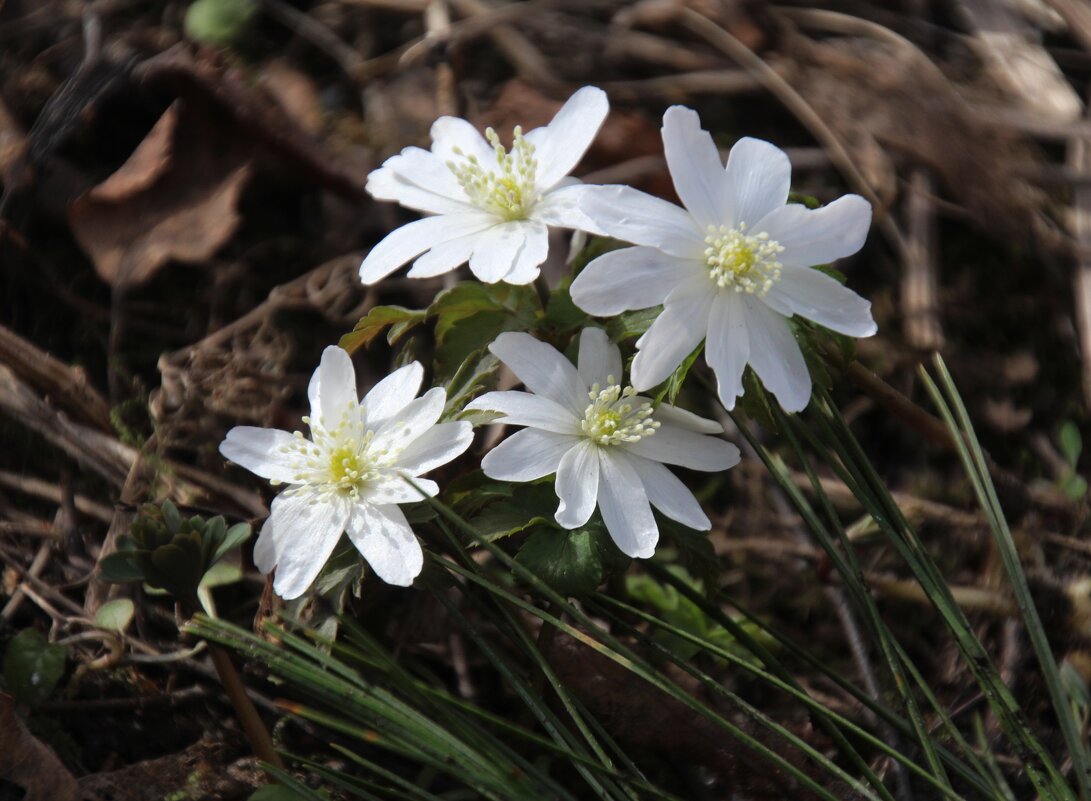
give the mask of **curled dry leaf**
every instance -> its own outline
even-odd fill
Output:
[[[69,221],[78,242],[92,260],[100,277],[117,288],[129,288],[145,282],[169,261],[199,262],[209,258],[232,237],[240,221],[236,204],[252,169],[246,148],[198,104],[175,102],[163,115],[126,162],[115,173],[70,204]]]

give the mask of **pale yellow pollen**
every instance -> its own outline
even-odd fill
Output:
[[[281,447],[281,452],[291,455],[296,471],[292,479],[293,486],[286,493],[307,491],[313,502],[324,502],[330,495],[341,495],[356,500],[369,483],[379,478],[386,468],[391,467],[404,447],[404,439],[411,433],[407,426],[404,431],[397,432],[399,443],[380,447],[374,441],[374,431],[368,430],[355,401],[346,408],[335,426],[328,427],[324,418],[316,421],[308,417],[301,418],[311,429],[310,439],[300,431],[295,431],[291,443]]]
[[[709,225],[705,239],[706,247],[704,253],[711,280],[720,288],[731,287],[736,291],[755,294],[762,298],[780,278],[783,265],[775,258],[785,249],[764,232],[753,235],[746,234],[746,223],[740,223],[736,228]]]
[[[485,135],[494,152],[495,164],[483,164],[476,155],[466,155],[458,146],[452,150],[462,161],[448,160],[447,165],[472,203],[480,208],[493,213],[507,221],[526,219],[539,196],[535,189],[537,166],[534,145],[524,138],[521,127],[515,126],[512,149],[507,152],[493,128],[486,129]]]
[[[595,382],[588,393],[591,403],[585,410],[581,428],[585,435],[597,444],[604,446],[638,442],[642,438],[652,436],[661,424],[657,421],[650,419],[654,411],[650,402],[633,403],[630,399],[638,393],[630,385],[623,388],[614,382],[614,376],[608,376],[605,389]]]

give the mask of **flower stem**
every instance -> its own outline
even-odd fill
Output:
[[[276,751],[271,737],[247,693],[241,678],[229,655],[221,646],[209,643],[208,648],[218,675],[255,755],[265,762],[283,770],[284,764]]]

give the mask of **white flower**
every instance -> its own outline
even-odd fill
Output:
[[[723,434],[722,425],[666,404],[653,409],[649,399],[638,396],[631,387],[623,387],[621,354],[600,329],[588,328],[581,333],[577,369],[556,349],[520,331],[501,334],[488,348],[514,372],[530,392],[504,391],[485,393],[466,408],[503,412],[503,422],[526,426],[488,453],[481,464],[486,475],[497,480],[528,482],[556,472],[556,491],[561,501],[555,516],[559,525],[572,530],[586,524],[597,504],[607,529],[620,550],[632,557],[651,557],[659,536],[651,505],[670,518],[697,530],[708,530],[711,523],[688,488],[663,465],[671,464],[704,471],[721,471],[739,463],[739,451],[734,445],[708,434]]]
[[[605,93],[596,87],[585,87],[574,93],[548,125],[525,134],[516,126],[511,152],[506,151],[493,129],[487,129],[485,138],[466,120],[442,116],[431,127],[432,151],[410,146],[368,175],[367,189],[374,197],[434,215],[408,224],[390,233],[369,252],[359,271],[364,284],[373,284],[414,258],[409,277],[425,278],[449,272],[469,260],[471,272],[484,283],[530,284],[537,276],[548,251],[548,225],[598,232],[578,207],[579,180],[567,177],[591,144],[609,109]]]
[[[423,562],[422,550],[398,505],[421,500],[421,493],[405,479],[409,478],[430,497],[439,492],[436,483],[417,476],[453,459],[467,449],[473,436],[469,422],[436,423],[446,402],[445,390],[435,387],[416,399],[424,371],[416,361],[395,371],[375,385],[362,401],[358,400],[354,368],[348,354],[338,346],[327,347],[309,385],[310,416],[302,419],[310,427],[310,439],[301,433],[242,426],[230,430],[219,451],[228,459],[275,484],[291,485],[273,500],[271,513],[262,528],[254,552],[255,563],[264,574],[276,568],[275,589],[285,600],[299,597],[315,579],[344,531],[381,580],[407,587],[420,572]]]
[[[584,210],[609,235],[638,245],[605,254],[591,262],[571,285],[572,300],[582,309],[599,317],[664,304],[664,311],[637,343],[639,352],[632,366],[632,381],[639,391],[663,382],[704,338],[706,359],[716,374],[720,399],[729,410],[743,393],[742,376],[748,363],[787,411],[802,411],[811,396],[811,380],[799,347],[786,320],[795,314],[849,336],[870,336],[876,332],[869,302],[813,267],[856,253],[862,247],[870,224],[871,206],[859,195],[847,195],[816,211],[787,202],[791,167],[785,153],[767,142],[744,137],[732,148],[725,171],[714,142],[693,110],[676,105],[665,112],[662,133],[668,165],[684,209],[628,187],[588,187],[581,201]]]

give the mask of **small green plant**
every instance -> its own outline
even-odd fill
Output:
[[[222,515],[207,520],[199,516],[184,518],[169,500],[159,506],[148,504],[142,507],[128,534],[118,537],[117,551],[103,559],[100,566],[102,578],[117,583],[143,582],[153,589],[162,590],[183,601],[197,596],[202,581],[223,556],[246,541],[252,532],[248,523],[240,523],[228,528]]]
[[[1071,421],[1066,421],[1062,426],[1058,435],[1058,443],[1067,466],[1059,480],[1060,488],[1065,495],[1073,500],[1080,500],[1087,494],[1088,488],[1087,480],[1077,473],[1077,467],[1079,459],[1082,452],[1082,438],[1076,424]]]

